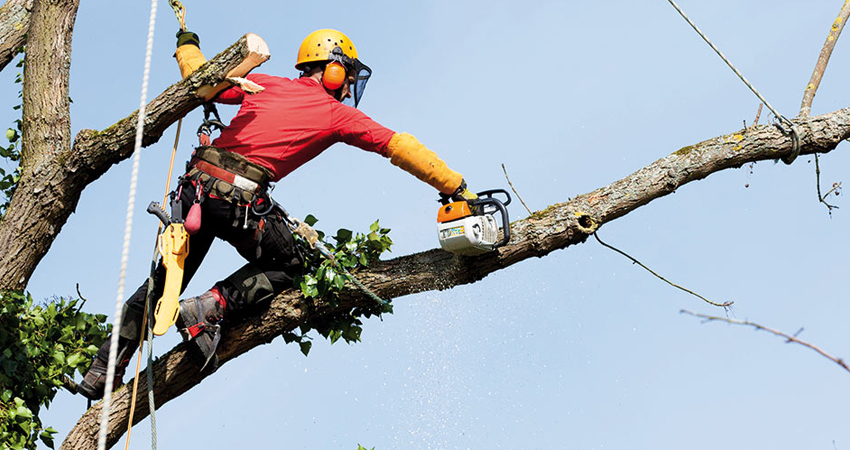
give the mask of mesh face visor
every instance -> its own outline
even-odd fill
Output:
[[[349,72],[349,76],[353,75],[353,82],[350,83],[349,88],[351,92],[351,97],[343,100],[342,103],[356,108],[360,101],[365,90],[365,86],[372,74],[372,70],[367,66],[359,61],[358,59],[347,56],[340,47],[336,47],[329,53],[329,60],[341,63]]]
[[[353,62],[354,81],[350,85],[349,89],[351,90],[351,97],[344,99],[343,104],[347,104],[350,106],[357,107],[364,92],[367,83],[372,74],[372,72],[370,68],[355,58]]]

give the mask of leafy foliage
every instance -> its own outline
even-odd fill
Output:
[[[297,237],[305,254],[305,269],[303,275],[295,279],[295,284],[306,298],[318,298],[335,308],[340,306],[339,294],[345,286],[353,281],[349,271],[356,268],[365,267],[378,260],[382,252],[389,251],[393,243],[388,235],[389,229],[380,227],[379,222],[375,221],[371,226],[368,233],[355,233],[346,229],[339,229],[333,238],[335,245],[325,241],[325,233],[318,230],[319,239],[335,257],[333,261],[327,259],[301,239]],[[287,332],[282,335],[286,343],[297,342],[306,357],[312,347],[312,338],[306,334],[313,329],[333,343],[341,339],[348,343],[359,342],[362,330],[361,316],[366,318],[384,313],[392,313],[392,307],[389,303],[383,304],[376,302],[374,306],[365,308],[352,308],[340,311],[333,315],[302,324],[299,334]],[[318,220],[310,214],[304,221],[312,227]]]
[[[53,448],[53,435],[58,432],[50,427],[44,427],[38,415],[42,406],[48,407],[62,383],[61,378],[64,374],[73,377],[75,370],[83,374],[88,368],[99,347],[106,338],[109,328],[105,323],[106,315],[94,315],[81,312],[77,305],[79,300],[57,299],[45,305],[34,305],[32,297],[19,291],[0,292],[0,375],[0,449],[5,450],[35,449],[39,439],[48,447]]]
[[[2,193],[3,198],[0,204],[0,218],[3,217],[10,204],[11,199],[20,178],[20,170],[19,161],[21,156],[20,151],[20,143],[21,119],[14,120],[15,128],[8,128],[5,135],[10,144],[8,147],[0,146],[0,159],[4,159],[10,163],[13,168],[8,171],[0,166],[0,193]],[[23,56],[16,65],[22,71],[17,74],[14,83],[22,85],[23,78],[22,73],[25,58]],[[13,110],[21,110],[21,104],[13,106]],[[22,90],[19,90],[18,97],[22,99]],[[24,47],[18,51],[24,52]]]

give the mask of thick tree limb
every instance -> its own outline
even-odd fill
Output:
[[[830,32],[822,49],[810,80],[805,89],[800,111],[797,117],[808,117],[811,111],[812,103],[834,48],[847,20],[850,19],[850,0],[845,0],[841,10],[838,16],[831,27]]]
[[[457,285],[472,283],[495,271],[532,257],[541,257],[553,251],[583,242],[593,230],[650,202],[673,192],[679,187],[725,169],[738,167],[751,162],[780,158],[791,153],[790,139],[784,136],[774,126],[762,125],[705,141],[679,150],[618,181],[569,201],[552,206],[512,225],[512,242],[496,252],[475,257],[459,257],[438,249],[389,260],[355,274],[364,284],[382,298],[394,298],[418,292],[447,289]],[[306,300],[296,291],[288,290],[272,300],[270,308],[252,312],[229,325],[218,351],[219,361],[223,364],[259,345],[268,343],[284,332],[293,330],[302,323],[355,306],[370,306],[372,300],[356,291],[346,291],[339,309],[333,311],[325,304]],[[158,408],[197,385],[211,373],[198,371],[202,363],[192,349],[181,343],[156,361],[153,368]],[[850,107],[828,114],[799,121],[802,154],[827,153],[850,135]],[[61,449],[93,449],[96,444],[97,418],[101,410],[99,403],[85,413],[63,443]],[[128,389],[124,388],[113,395],[113,410],[110,415],[108,442],[113,445],[126,429],[130,396]],[[141,373],[135,421],[140,421],[147,416],[146,375]]]
[[[30,12],[32,8],[33,0],[8,0],[0,9],[0,70],[6,67],[14,58],[26,41],[26,36],[29,28],[30,16]]]
[[[0,224],[0,289],[18,289],[23,288],[40,260],[46,253],[77,204],[84,188],[103,174],[113,165],[129,157],[133,151],[137,111],[102,131],[84,130],[79,132],[73,145],[63,147],[47,142],[41,143],[39,149],[28,150],[22,163],[25,169],[8,211]],[[249,57],[255,54],[250,45],[263,41],[254,35],[247,35],[204,65],[188,78],[170,87],[147,105],[146,125],[143,146],[155,144],[169,126],[201,104],[202,100],[196,96],[196,91],[204,85],[216,86]]]

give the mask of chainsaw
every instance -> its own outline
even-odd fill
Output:
[[[479,192],[477,199],[450,202],[449,198],[441,200],[442,205],[438,212],[438,236],[441,247],[450,252],[463,255],[475,255],[489,252],[507,243],[511,238],[509,218],[506,207],[511,202],[511,198],[507,191],[500,189]],[[498,211],[500,215],[503,234],[500,239],[500,225],[495,216]],[[504,202],[495,197],[494,194],[505,194]]]

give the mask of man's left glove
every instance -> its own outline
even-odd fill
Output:
[[[177,46],[178,48],[185,45],[193,45],[199,48],[200,46],[200,40],[198,35],[194,32],[179,30],[176,35],[177,39]]]
[[[181,73],[181,75],[184,79],[207,61],[199,49],[199,36],[195,33],[181,30],[177,34],[177,49],[175,54]]]

